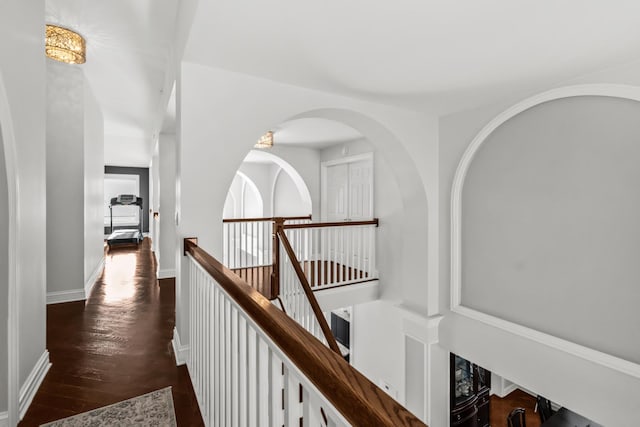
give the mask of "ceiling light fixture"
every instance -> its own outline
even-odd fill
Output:
[[[86,59],[85,55],[86,51],[85,40],[77,33],[68,29],[53,25],[47,24],[46,27],[45,50],[47,56],[52,59],[71,64],[80,64],[85,63]]]
[[[254,147],[257,148],[269,148],[273,147],[274,141],[273,135],[274,135],[273,131],[269,131],[260,137],[260,138],[257,143]]]

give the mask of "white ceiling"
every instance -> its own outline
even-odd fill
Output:
[[[167,107],[162,105],[163,92],[172,89],[164,87],[171,49],[174,41],[176,14],[179,0],[110,0],[106,1],[88,0],[46,0],[46,22],[70,28],[79,33],[86,39],[87,51],[87,60],[85,64],[76,66],[82,68],[103,111],[105,135],[105,163],[112,165],[148,166],[153,151],[154,128]]]
[[[527,93],[603,67],[625,63],[640,57],[640,2],[633,0],[606,2],[598,0],[556,0],[551,2],[499,0],[467,1],[434,0],[356,1],[330,0],[311,2],[295,0],[275,0],[264,2],[249,0],[200,1],[185,59],[192,61],[288,83],[441,114],[473,107],[517,93]]]
[[[640,2],[633,0],[606,2],[598,0],[557,0],[552,2],[499,0],[470,1],[428,0],[371,0],[306,2],[297,0],[274,0],[267,2],[248,0],[200,0],[185,55],[186,60],[292,84],[438,114],[453,112],[548,88],[574,77],[640,58]],[[75,29],[87,39],[87,64],[81,65],[103,110],[105,121],[105,163],[120,165],[148,165],[153,151],[154,134],[164,115],[171,85],[167,72],[176,33],[176,12],[181,0],[46,0],[46,21]],[[291,123],[276,129],[276,142],[323,144],[345,137],[350,131],[329,126],[325,131],[319,123]],[[175,125],[166,121],[164,131],[170,131]]]

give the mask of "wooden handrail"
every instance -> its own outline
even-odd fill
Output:
[[[323,222],[303,224],[284,224],[284,229],[316,228],[332,227],[351,226],[374,225],[377,227],[379,226],[379,218],[375,218],[371,220],[361,221],[355,221],[333,222]]]
[[[346,419],[350,423],[355,426],[386,426],[390,427],[407,426],[427,426],[425,424],[346,362],[342,357],[329,349],[301,326],[276,307],[243,280],[198,246],[195,240],[184,239],[184,248],[238,305],[271,339],[280,349],[317,388]]]
[[[330,349],[340,355],[342,355],[334,336],[325,318],[298,260],[297,259],[294,251],[283,229],[278,229],[278,235],[287,255],[289,258],[304,292],[322,331]]]
[[[223,223],[249,222],[262,222],[260,221],[269,222],[274,221],[277,217],[265,217],[263,218],[243,218],[227,219],[223,219]],[[309,220],[313,219],[311,214],[306,216],[301,216],[283,217],[285,221],[290,220]]]

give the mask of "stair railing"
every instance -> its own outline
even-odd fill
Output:
[[[271,268],[273,255],[271,242],[275,217],[266,218],[251,218],[223,219],[223,263],[242,277],[269,299],[273,297],[270,293]],[[298,216],[284,217],[284,221],[291,224],[301,224],[311,221],[311,215],[306,216]]]
[[[367,221],[328,222],[301,224],[282,224],[286,234],[295,249],[296,258],[302,267],[306,277],[314,291],[334,287],[379,279],[376,264],[376,232],[379,222],[377,218]]]
[[[184,239],[184,249],[189,261],[189,333],[190,351],[187,366],[206,426],[255,426],[260,425],[311,426],[426,426],[419,419],[352,367],[244,281],[197,245],[197,239]]]
[[[283,310],[292,318],[337,354],[341,354],[339,347],[308,282],[287,236],[284,231],[282,222],[276,221],[275,232],[284,255],[279,257],[278,261],[279,268],[275,271],[279,278],[278,296],[283,306]]]

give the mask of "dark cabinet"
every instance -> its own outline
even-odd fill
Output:
[[[451,401],[451,427],[489,427],[489,398],[491,373],[483,368],[470,362],[452,353],[450,355],[450,381],[451,387],[450,391]]]

